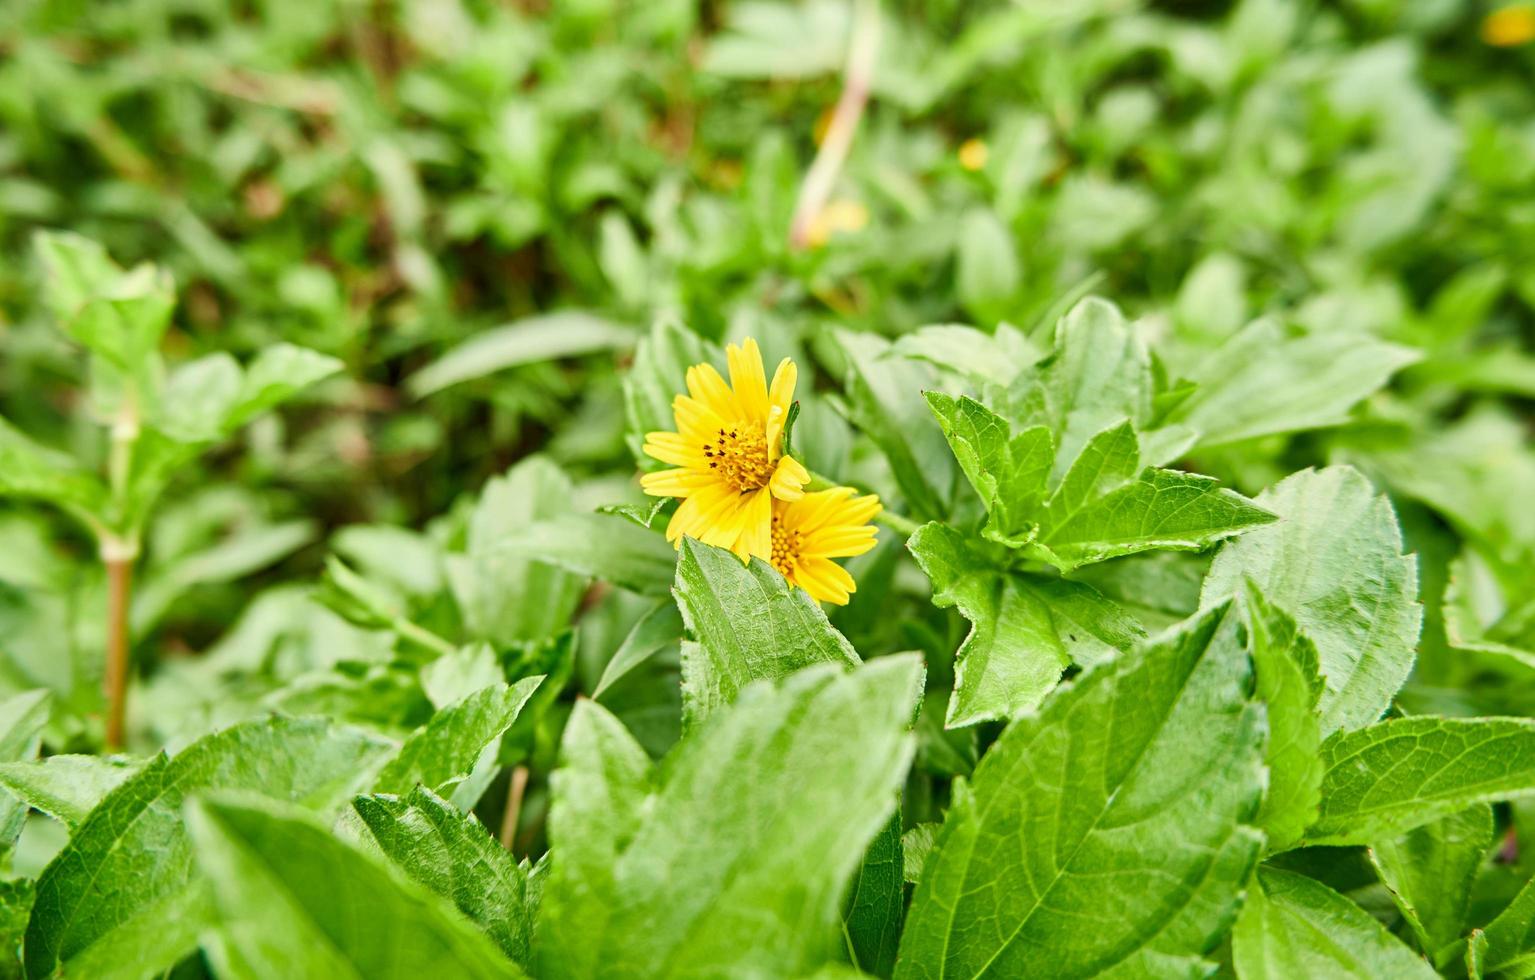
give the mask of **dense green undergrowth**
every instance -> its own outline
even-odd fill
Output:
[[[1535,384],[1535,47],[1535,11],[1465,0],[694,2],[402,0],[392,3],[18,0],[0,10],[0,976],[615,977],[1531,976],[1535,967],[1535,464],[1529,436]],[[847,605],[820,605],[767,562],[663,534],[676,505],[640,492],[647,434],[679,428],[673,399],[747,337],[799,370],[782,446],[821,485],[880,495],[878,545],[843,562],[858,586]],[[796,218],[811,166],[838,146],[832,104],[872,50],[869,102],[823,200]]]

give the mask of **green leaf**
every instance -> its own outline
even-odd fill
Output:
[[[554,774],[550,846],[559,857],[545,892],[539,932],[543,978],[680,975],[797,976],[831,959],[845,890],[867,844],[888,820],[913,752],[908,730],[923,677],[917,658],[903,655],[882,658],[849,673],[827,664],[795,673],[776,688],[764,681],[744,689],[734,705],[713,714],[705,728],[683,742],[658,771],[647,800],[635,770],[643,756],[628,738],[625,771],[613,777],[614,762],[598,751],[592,729],[618,729],[618,723],[594,702],[581,702],[568,727],[563,766]]]
[[[1150,549],[1198,550],[1218,540],[1274,520],[1274,516],[1208,478],[1166,470],[1143,470],[1136,431],[1127,420],[1096,433],[1083,447],[1046,499],[1052,467],[1058,466],[1050,428],[1038,424],[1014,436],[1007,421],[974,400],[929,392],[926,397],[961,467],[989,511],[985,536],[1064,570]]]
[[[1015,244],[1009,230],[990,209],[977,207],[968,211],[962,220],[958,247],[955,288],[958,300],[969,310],[982,316],[1005,304],[1018,289],[1021,275]]]
[[[1322,758],[1325,768],[1319,819],[1305,834],[1307,844],[1371,844],[1478,804],[1535,794],[1535,720],[1494,718],[1460,719],[1423,716],[1390,720],[1363,729],[1335,734],[1322,745]]]
[[[676,650],[683,635],[684,626],[676,602],[664,601],[642,616],[630,631],[607,664],[591,696],[600,699],[604,692],[635,669],[667,650]]]
[[[539,907],[537,952],[542,966],[539,976],[592,977],[598,968],[599,939],[609,927],[609,919],[618,912],[608,901],[617,891],[618,860],[639,830],[651,785],[651,759],[615,716],[589,700],[576,703],[562,737],[559,768],[552,774],[549,832],[560,857]],[[562,943],[549,937],[577,937],[586,934],[595,941]]]
[[[440,794],[469,775],[482,753],[498,744],[499,737],[512,726],[523,706],[543,680],[542,676],[524,678],[515,684],[501,684],[482,689],[439,711],[424,725],[411,734],[380,772],[373,786],[374,792],[405,795],[420,785]]]
[[[602,514],[571,514],[535,522],[509,532],[498,539],[494,548],[505,554],[542,562],[582,576],[596,577],[639,594],[661,596],[667,593],[675,571],[676,555],[674,547],[659,533],[642,528],[623,518]]]
[[[5,420],[0,417],[0,496],[31,498],[51,503],[82,517],[94,517],[104,509],[107,495],[105,486],[97,476],[83,468],[71,458],[39,446]]]
[[[73,829],[83,823],[91,810],[111,791],[139,771],[143,764],[132,760],[83,755],[56,755],[40,761],[0,763],[0,784],[28,805],[64,823]]]
[[[1489,952],[1489,944],[1484,931],[1480,929],[1473,929],[1467,941],[1464,959],[1464,964],[1469,980],[1483,980],[1487,970],[1487,960]]]
[[[845,386],[851,404],[853,421],[875,442],[888,460],[900,491],[916,517],[931,520],[948,518],[954,490],[954,461],[941,432],[914,394],[931,386],[932,372],[924,366],[893,355],[889,342],[869,334],[838,331],[835,337],[848,362]]]
[[[41,731],[48,721],[52,707],[50,693],[46,690],[39,689],[18,694],[0,703],[0,761],[9,762],[30,758],[36,755],[40,744]]]
[[[903,857],[903,876],[906,883],[914,885],[920,883],[927,860],[931,854],[941,825],[929,822],[918,824],[905,832],[902,837]]]
[[[524,975],[485,935],[456,913],[445,900],[358,849],[342,842],[305,812],[260,799],[206,798],[191,802],[187,815],[199,866],[210,880],[218,909],[216,938],[207,951],[219,977],[244,978],[286,977],[303,978],[354,977],[407,980],[443,974],[466,978],[516,978]]]
[[[902,817],[898,807],[885,827],[876,835],[855,876],[845,904],[844,919],[850,958],[863,972],[882,977],[890,976],[896,960],[904,911],[904,861],[902,839]]]
[[[675,397],[686,392],[686,370],[693,365],[722,360],[721,352],[688,329],[670,320],[657,320],[648,336],[638,342],[631,370],[624,376],[623,387],[628,424],[626,437],[632,453],[642,470],[656,470],[666,465],[643,453],[642,448],[646,434],[653,431],[671,431],[677,428],[672,408]]]
[[[67,232],[40,231],[34,235],[34,248],[45,269],[44,294],[54,316],[61,324],[70,321],[87,302],[121,277],[122,271],[100,244],[84,236]]]
[[[543,521],[571,514],[572,481],[555,463],[539,455],[519,461],[504,474],[487,482],[468,521],[466,554],[447,555],[447,570],[454,595],[473,634],[499,645],[546,638],[567,627],[587,586],[585,577],[544,562],[530,560],[503,547],[504,541]]]
[[[494,650],[488,643],[481,642],[459,648],[451,653],[445,653],[420,668],[421,688],[435,708],[441,709],[483,689],[497,685],[505,680],[506,675]]]
[[[176,301],[170,275],[147,264],[125,272],[113,262],[99,244],[77,235],[41,232],[34,241],[47,274],[46,283],[49,302],[62,330],[83,346],[125,372],[142,380],[169,322]]]
[[[1431,954],[1449,945],[1462,936],[1469,917],[1473,885],[1484,859],[1494,843],[1494,821],[1491,807],[1482,804],[1416,828],[1404,835],[1373,842],[1369,852],[1371,861],[1417,937],[1421,948]]]
[[[1298,977],[1331,977],[1376,980],[1383,977],[1430,980],[1438,974],[1363,909],[1318,881],[1293,873],[1263,867],[1250,891],[1232,936],[1233,961],[1240,980],[1287,980]]]
[[[329,813],[372,779],[390,746],[358,731],[336,727],[317,719],[272,718],[242,723],[198,740],[173,758],[158,756],[110,793],[90,813],[38,879],[37,898],[25,943],[28,977],[51,976],[58,970],[88,976],[141,975],[170,967],[196,945],[198,932],[205,923],[205,885],[194,873],[190,846],[180,817],[183,800],[202,790],[231,789],[257,791]]]
[[[955,683],[944,723],[950,727],[1007,717],[1036,705],[1054,687],[1071,658],[1058,634],[1049,604],[1020,577],[998,572],[973,554],[961,534],[945,524],[932,523],[920,527],[907,546],[933,584],[933,603],[941,608],[956,607],[973,626],[956,654]]]
[[[1204,971],[1203,959],[1230,923],[1262,841],[1251,823],[1262,794],[1263,710],[1246,699],[1251,675],[1235,617],[1222,607],[1130,655],[1088,671],[1011,725],[984,756],[972,780],[973,798],[952,805],[912,900],[896,977],[1087,976],[1116,970],[1128,975],[1186,975]]]
[[[1524,978],[1535,974],[1535,880],[1526,884],[1492,922],[1481,930],[1474,930],[1465,952],[1467,962],[1479,961],[1483,975]]]
[[[344,365],[337,359],[295,345],[280,343],[264,348],[244,370],[228,353],[218,352],[180,366],[169,377],[162,400],[163,408],[154,421],[160,430],[177,441],[212,443],[230,434],[243,425],[319,381],[342,370]]]
[[[1126,420],[1093,436],[1071,464],[1051,495],[1042,518],[1050,534],[1080,517],[1087,508],[1130,483],[1141,473],[1138,439],[1133,426]]]
[[[47,690],[34,690],[13,696],[0,704],[0,763],[13,763],[34,758],[40,747],[42,730],[49,720],[53,700]],[[27,810],[25,798],[19,799],[8,793],[0,792],[0,855],[8,855],[20,835]]]
[[[230,534],[204,548],[154,564],[140,583],[136,583],[132,611],[132,625],[135,636],[142,636],[157,624],[174,602],[196,586],[239,581],[289,556],[314,540],[317,529],[315,521],[295,520],[271,523],[258,519],[236,525]]]
[[[599,255],[602,271],[622,303],[628,307],[643,307],[651,289],[651,272],[644,250],[638,241],[630,224],[620,211],[611,210],[604,213],[600,224]]]
[[[1216,252],[1203,258],[1188,271],[1176,296],[1175,315],[1180,327],[1202,339],[1224,338],[1234,333],[1242,326],[1247,314],[1247,270],[1239,258],[1224,252]]]
[[[1026,552],[1064,570],[1152,549],[1201,550],[1210,544],[1276,521],[1274,514],[1235,492],[1219,487],[1218,480],[1170,470],[1146,470],[1139,478],[1085,504],[1062,523],[1049,526]],[[1091,460],[1095,452],[1090,444],[1082,456]],[[1070,472],[1061,489],[1072,482]]]
[[[925,397],[965,475],[980,496],[990,516],[986,529],[987,537],[1009,544],[1026,544],[1039,530],[1034,520],[1047,491],[1047,481],[1055,456],[1052,434],[1046,426],[1035,426],[1013,436],[1008,422],[968,396],[957,399],[938,392],[926,392]]]
[[[1125,420],[1142,429],[1151,417],[1152,385],[1150,356],[1142,339],[1113,304],[1092,296],[1075,305],[1057,324],[1054,352],[1047,360],[1020,375],[1010,388],[1015,417],[1026,425],[1047,424],[1055,435],[1057,453],[1052,478],[1059,481],[1092,437]]]
[[[1316,648],[1288,615],[1270,604],[1255,587],[1244,592],[1256,679],[1257,696],[1266,704],[1269,732],[1264,755],[1269,773],[1269,784],[1257,822],[1266,834],[1268,850],[1281,851],[1294,844],[1317,817],[1324,769],[1320,756],[1321,737],[1316,709],[1323,687]]]
[[[655,520],[671,501],[671,498],[658,497],[645,504],[613,504],[603,505],[597,508],[597,513],[622,517],[642,528],[650,529]],[[798,407],[800,403],[796,401],[791,406],[784,434],[786,453],[789,443],[790,427],[798,414]]]
[[[418,788],[405,798],[366,796],[355,799],[352,805],[381,852],[413,879],[453,902],[460,912],[478,924],[505,954],[524,967],[529,966],[533,923],[528,893],[527,872],[472,814],[466,814],[426,789]]]
[[[238,397],[243,377],[241,366],[231,354],[219,351],[177,366],[167,378],[159,412],[155,419],[156,427],[166,435],[180,442],[213,442],[224,432],[223,423]]]
[[[479,332],[411,376],[405,384],[413,396],[422,398],[457,384],[514,367],[606,351],[627,349],[635,343],[635,330],[585,311],[567,310],[538,315]]]
[[[35,884],[31,879],[20,878],[0,882],[0,976],[8,980],[15,980],[25,975],[22,960],[22,943],[35,895]]]
[[[369,629],[392,629],[399,622],[403,621],[404,611],[400,602],[386,590],[364,578],[332,554],[326,558],[325,568],[315,595],[317,601],[352,624]]]
[[[696,642],[683,645],[683,689],[685,722],[694,726],[723,705],[733,702],[742,689],[755,680],[783,678],[811,664],[834,663],[850,668],[861,661],[851,644],[830,624],[821,608],[805,591],[791,587],[774,568],[757,558],[745,565],[732,553],[685,537],[677,566],[675,592],[685,627]]]
[[[343,363],[333,357],[287,343],[279,343],[264,348],[245,368],[237,395],[222,418],[222,429],[227,434],[316,383],[344,369]]]
[[[974,381],[1006,385],[1023,369],[1037,362],[1043,355],[1021,330],[1007,323],[999,323],[993,334],[960,324],[942,324],[926,326],[900,336],[894,343],[893,352],[909,359],[925,361],[937,367],[969,378]]]
[[[950,526],[934,523],[921,527],[908,543],[909,550],[933,584],[933,602],[941,608],[955,607],[973,626],[956,653],[955,681],[944,723],[951,727],[1005,718],[1038,704],[1069,664],[1090,665],[1129,649],[1145,637],[1145,629],[1122,608],[1087,584],[1066,579],[1010,572],[997,567]]]
[[[1282,516],[1279,524],[1253,531],[1225,546],[1218,554],[1204,585],[1203,600],[1206,605],[1222,602],[1250,579],[1273,604],[1288,613],[1316,646],[1326,686],[1320,701],[1322,735],[1370,724],[1383,714],[1412,669],[1421,616],[1415,559],[1402,555],[1402,539],[1390,502],[1351,466],[1297,472],[1256,497],[1258,504]]]
[[[1208,447],[1277,434],[1337,425],[1346,421],[1353,405],[1385,385],[1394,373],[1422,357],[1418,351],[1380,341],[1363,332],[1336,330],[1305,334],[1286,334],[1274,320],[1256,320],[1198,365],[1188,376],[1198,387],[1163,420],[1163,425],[1181,425],[1198,433],[1197,446]]]

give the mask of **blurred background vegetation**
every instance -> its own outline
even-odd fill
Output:
[[[651,602],[486,553],[481,544],[527,518],[639,499],[623,379],[652,324],[682,325],[708,343],[756,335],[769,356],[801,360],[801,443],[814,469],[879,490],[893,509],[930,518],[861,429],[858,399],[841,390],[850,355],[835,331],[908,338],[907,356],[924,361],[923,325],[1012,323],[1037,337],[1070,298],[1095,291],[1140,319],[1166,380],[1191,377],[1254,316],[1274,314],[1288,339],[1360,337],[1417,350],[1417,361],[1335,427],[1298,436],[1266,434],[1199,451],[1184,463],[1252,493],[1303,465],[1351,460],[1392,492],[1419,558],[1429,626],[1418,676],[1402,701],[1443,711],[1535,711],[1531,675],[1483,684],[1439,610],[1454,566],[1463,628],[1522,651],[1535,639],[1535,462],[1527,433],[1535,381],[1535,6],[1478,0],[897,0],[861,5],[834,0],[7,0],[0,12],[0,414],[35,440],[104,467],[106,450],[82,360],[45,305],[33,233],[66,228],[99,240],[124,266],[150,260],[172,271],[180,300],[161,351],[170,366],[221,350],[245,360],[286,341],[339,357],[346,369],[179,473],[147,530],[131,621],[141,673],[133,740],[151,746],[264,707],[321,711],[398,730],[420,722],[439,697],[403,638],[348,605],[332,566],[329,609],[310,601],[330,553],[409,619],[458,643],[489,640],[506,674],[528,673],[574,614],[582,624],[571,684],[589,693],[618,646],[675,643],[675,623],[631,631]],[[50,511],[8,501],[0,512],[0,687],[55,690],[54,748],[97,745],[104,582],[90,540]],[[890,540],[860,564],[860,595],[833,619],[862,651],[922,648],[940,677],[964,623],[927,605],[928,584]],[[789,232],[801,186],[842,90],[851,32],[878,32],[869,103],[829,195],[792,248]],[[676,681],[640,683],[609,698],[657,752],[676,737]],[[974,761],[974,734],[925,734],[924,764],[952,774]],[[1265,359],[1301,356],[1273,339],[1216,362],[1263,394]],[[1199,585],[1197,556],[1127,566],[1161,575],[1157,596]]]

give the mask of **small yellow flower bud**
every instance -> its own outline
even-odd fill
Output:
[[[839,199],[828,202],[815,217],[808,230],[807,239],[811,247],[822,247],[834,234],[859,232],[868,225],[869,217],[868,208],[857,200]]]
[[[981,170],[986,166],[989,156],[989,149],[985,142],[977,138],[967,139],[958,149],[958,158],[961,166],[967,171],[976,172]]]
[[[1535,3],[1516,3],[1502,8],[1487,15],[1481,26],[1481,37],[1485,43],[1498,47],[1511,47],[1523,45],[1535,40]]]

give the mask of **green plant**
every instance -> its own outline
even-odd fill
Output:
[[[1532,64],[1535,18],[1522,0],[966,0],[399,1],[387,4],[12,1],[0,12],[0,976],[659,976],[663,977],[1524,976],[1535,953],[1535,532]],[[718,403],[741,432],[694,431],[682,394]],[[797,381],[756,405],[750,348]],[[726,436],[727,480],[701,481]]]

